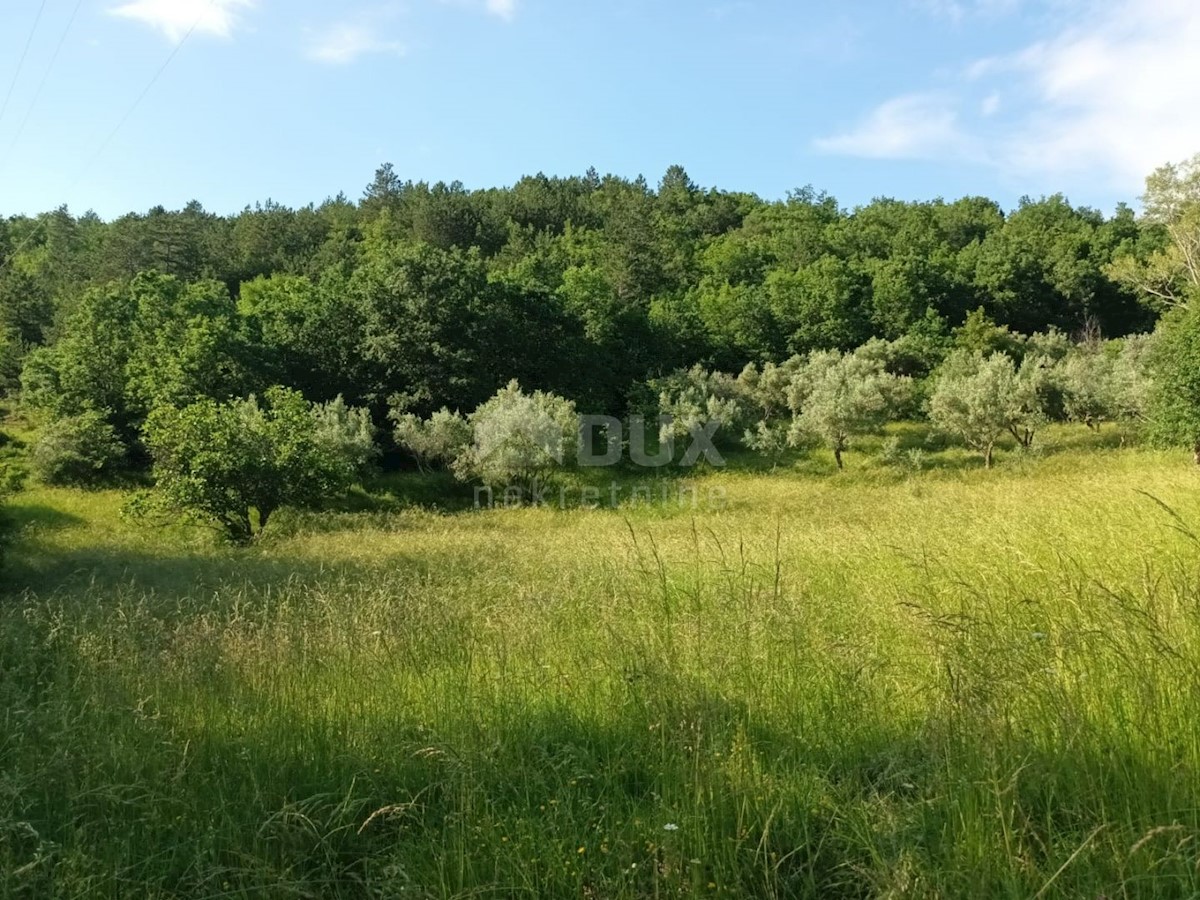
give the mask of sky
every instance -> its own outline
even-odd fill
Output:
[[[214,212],[232,213],[261,200],[304,206],[342,192],[356,199],[384,161],[404,179],[460,181],[472,188],[508,185],[527,174],[571,175],[595,169],[656,183],[669,166],[682,163],[696,183],[776,198],[807,184],[828,192],[849,208],[882,196],[911,200],[986,195],[1010,209],[1022,197],[1064,192],[1073,202],[1111,212],[1120,201],[1136,204],[1146,173],[1200,151],[1200,4],[1193,0],[539,0],[11,0],[0,0],[0,216],[44,211],[63,205],[109,218],[160,204],[175,209],[195,199]]]

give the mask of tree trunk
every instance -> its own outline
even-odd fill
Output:
[[[985,469],[991,469],[993,465],[993,459],[994,445],[990,444],[985,448]]]
[[[1200,466],[1200,440],[1197,440],[1194,446],[1194,459],[1197,465]]]
[[[835,447],[834,450],[835,460],[839,471],[844,469],[843,452],[840,447]],[[1200,449],[1198,449],[1198,453],[1200,453]]]

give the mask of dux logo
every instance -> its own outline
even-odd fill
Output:
[[[613,416],[581,416],[578,460],[581,467],[608,467],[617,465],[622,461],[625,442],[625,434],[622,422]],[[657,422],[660,439],[657,452],[650,454],[646,446],[646,421],[644,416],[634,416],[630,418],[628,437],[629,457],[634,464],[646,468],[663,468],[676,462],[676,430],[673,416],[659,416]],[[724,467],[725,461],[713,443],[721,422],[713,420],[693,425],[686,430],[689,444],[678,464],[682,467],[693,467],[703,460],[716,467]],[[597,452],[597,447],[603,447],[602,452]]]

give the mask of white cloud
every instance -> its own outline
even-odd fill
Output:
[[[307,55],[313,61],[331,65],[347,65],[366,55],[375,54],[403,55],[404,47],[400,42],[381,37],[374,28],[362,24],[342,23],[325,30],[310,46]]]
[[[974,157],[977,152],[971,145],[971,140],[960,128],[953,98],[941,93],[924,93],[897,97],[882,104],[850,131],[816,141],[817,148],[829,153],[878,159],[936,159],[954,156]]]
[[[440,0],[440,2],[464,8],[484,11],[489,14],[507,21],[512,21],[516,17],[520,0]]]
[[[517,0],[486,0],[486,10],[491,14],[510,21],[515,17],[517,9]]]
[[[201,33],[229,39],[240,18],[239,11],[255,6],[255,0],[132,0],[109,10],[110,14],[140,22],[162,32],[171,41],[177,43],[182,40],[190,33]]]
[[[861,156],[986,162],[1021,178],[1036,175],[1095,182],[1124,191],[1135,192],[1147,173],[1165,162],[1186,158],[1200,149],[1200,63],[1200,6],[1193,0],[1083,0],[1075,5],[1073,23],[1011,55],[978,60],[958,75],[958,83],[937,92],[904,95],[884,102],[849,133],[818,140],[816,146],[824,151]]]
[[[1092,4],[1094,18],[1085,26],[1074,27],[1051,40],[1032,46],[1008,61],[1012,74],[1026,82],[1034,104],[1005,153],[1005,161],[1020,171],[1098,170],[1115,183],[1139,183],[1145,174],[1168,160],[1185,158],[1200,150],[1200,120],[1194,114],[1200,103],[1200,7],[1192,0],[1122,0]]]

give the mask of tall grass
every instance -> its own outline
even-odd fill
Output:
[[[196,536],[139,532],[117,519],[118,493],[29,492],[17,505],[26,526],[0,607],[0,897],[190,897],[1196,897],[1200,883],[1200,493],[1185,461],[1139,451],[1067,452],[989,472],[949,464],[909,476],[864,463],[843,477],[755,473],[712,475],[728,492],[728,509],[529,510],[447,514],[419,510],[301,519],[251,551],[218,550]]]

